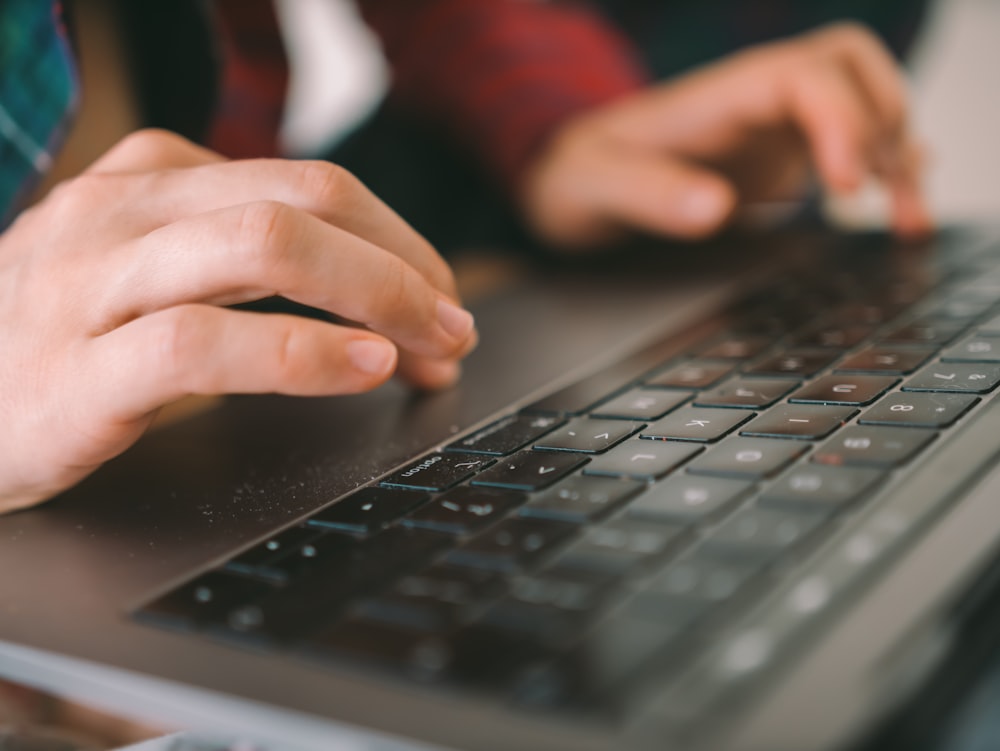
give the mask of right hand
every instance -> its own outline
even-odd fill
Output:
[[[137,440],[161,406],[191,394],[274,392],[295,395],[329,395],[362,392],[378,386],[396,371],[420,388],[442,388],[458,378],[458,362],[476,343],[472,317],[458,306],[453,275],[430,245],[348,173],[329,163],[276,160],[230,161],[166,132],[141,131],[126,138],[79,177],[60,184],[44,199],[23,213],[0,238],[0,350],[0,512],[30,505],[69,487]],[[335,314],[360,326],[342,326],[302,317],[227,310],[224,306],[279,295]]]

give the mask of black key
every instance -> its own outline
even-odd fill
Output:
[[[742,480],[679,475],[652,486],[627,508],[628,517],[684,525],[700,523],[713,518],[731,509],[753,489],[753,483]]]
[[[902,326],[890,332],[881,338],[881,341],[894,344],[911,345],[928,345],[941,346],[947,344],[967,327],[962,323],[951,322],[943,320],[923,319]]]
[[[713,385],[732,372],[736,367],[734,363],[697,360],[689,360],[674,365],[665,370],[646,379],[645,384],[651,387],[685,389],[702,389]]]
[[[535,448],[540,449],[589,453],[597,453],[605,451],[631,435],[642,427],[641,423],[626,422],[619,420],[580,418],[571,421],[561,428],[547,435],[535,443]]]
[[[800,346],[826,348],[837,350],[846,350],[854,347],[866,339],[874,331],[874,326],[869,324],[846,324],[842,325],[830,324],[813,328],[797,338],[796,343]]]
[[[795,387],[795,383],[784,379],[741,378],[732,380],[721,386],[695,396],[694,405],[702,407],[722,407],[752,409],[761,409],[769,406],[779,400]]]
[[[776,376],[786,376],[800,378],[811,377],[830,364],[840,355],[836,352],[826,349],[816,349],[794,348],[775,355],[746,368],[744,372],[751,375]]]
[[[750,507],[739,511],[716,528],[705,538],[702,549],[704,553],[724,557],[746,558],[758,564],[769,563],[803,543],[811,534],[817,531],[823,520],[823,516],[791,513],[774,509]]]
[[[672,563],[661,573],[651,580],[645,588],[646,592],[679,601],[695,601],[713,605],[732,599],[750,582],[761,573],[762,567],[749,560],[739,561],[711,556],[697,551]]]
[[[591,417],[625,419],[649,421],[657,419],[680,406],[690,398],[690,393],[668,391],[663,389],[635,388],[598,406],[591,411]]]
[[[220,571],[210,571],[180,586],[141,608],[136,614],[137,618],[163,626],[181,629],[195,629],[205,623],[222,617],[233,608],[256,600],[271,591],[272,587],[264,582]]]
[[[851,407],[840,407],[834,406],[789,404],[778,406],[759,416],[741,429],[740,434],[746,436],[815,440],[825,437],[840,427],[856,414],[857,410]]]
[[[936,437],[937,433],[933,430],[876,426],[851,426],[817,449],[812,458],[812,462],[841,466],[860,466],[891,467],[903,465],[911,459]]]
[[[460,547],[448,553],[447,560],[450,564],[504,572],[514,572],[529,568],[574,534],[577,528],[572,525],[548,520],[521,518],[513,518],[502,522],[473,538]]]
[[[946,362],[967,362],[990,363],[1000,363],[1000,336],[991,336],[979,334],[964,339],[943,351],[941,355],[942,360]]]
[[[353,599],[387,585],[402,572],[420,569],[433,557],[452,544],[452,538],[433,532],[402,527],[392,527],[364,541],[357,541],[343,535],[328,535],[317,542],[331,540],[341,544],[338,548],[320,549],[310,565],[283,587],[249,605],[235,608],[213,625],[222,636],[242,640],[284,641],[312,633],[328,624]]]
[[[615,520],[586,530],[583,538],[572,545],[556,560],[560,567],[603,573],[609,576],[624,576],[638,569],[658,562],[663,559],[684,536],[682,528],[658,524],[652,524],[629,520]]]
[[[268,575],[283,580],[293,580],[305,575],[310,571],[330,559],[350,553],[358,543],[358,538],[351,536],[332,534],[321,534],[296,547],[287,547],[277,556],[268,561],[266,571]]]
[[[370,487],[361,490],[316,513],[308,520],[309,524],[346,532],[365,535],[372,533],[392,523],[417,506],[429,500],[430,496],[426,493],[383,487]]]
[[[403,520],[403,525],[425,528],[456,535],[461,535],[480,530],[504,517],[510,510],[522,504],[528,499],[523,492],[498,488],[465,486],[452,489],[438,497],[432,502],[416,510]]]
[[[590,475],[605,475],[617,477],[628,477],[641,480],[654,480],[664,476],[703,450],[701,446],[686,443],[633,439],[619,445],[604,455],[597,457],[585,468],[584,473]]]
[[[967,322],[975,319],[987,312],[995,304],[995,300],[988,298],[978,298],[964,295],[960,298],[945,300],[934,305],[926,312],[930,317],[949,319],[961,322]]]
[[[824,514],[836,511],[843,507],[860,499],[875,487],[886,476],[883,471],[871,468],[828,466],[813,463],[795,468],[781,477],[778,481],[762,493],[759,503],[764,507],[773,506],[796,510],[816,512]]]
[[[795,392],[789,399],[789,402],[827,404],[837,404],[858,406],[871,403],[899,381],[895,377],[839,374],[821,377],[812,383]]]
[[[421,490],[439,491],[447,489],[471,477],[476,473],[493,463],[493,460],[477,455],[466,455],[455,453],[434,454],[417,461],[383,481],[382,485],[410,488]]]
[[[924,391],[984,394],[993,390],[1000,381],[1000,366],[987,364],[947,363],[931,363],[902,384],[902,391]]]
[[[690,407],[681,409],[650,425],[641,431],[640,437],[644,439],[707,442],[718,440],[752,418],[754,414],[738,410],[722,408],[714,409]]]
[[[745,360],[755,357],[769,347],[772,343],[772,339],[766,336],[749,334],[728,334],[694,353],[703,359]]]
[[[740,478],[757,479],[774,475],[807,450],[808,445],[795,441],[785,441],[757,438],[728,438],[689,465],[688,471],[694,474],[728,476]]]
[[[364,600],[358,607],[358,611],[368,618],[426,630],[446,630],[466,620],[491,600],[506,591],[507,586],[502,576],[493,572],[469,568],[435,565],[420,572],[403,577],[382,595]]]
[[[929,393],[912,393],[900,392],[888,395],[866,411],[859,419],[859,424],[878,424],[917,427],[942,428],[950,426],[980,400],[977,396],[965,394]]]
[[[505,417],[446,447],[446,451],[477,453],[500,456],[509,454],[527,445],[564,422],[562,419],[550,416],[518,414]]]
[[[265,570],[268,563],[282,556],[289,550],[294,550],[306,543],[316,538],[321,534],[320,530],[303,526],[296,526],[285,530],[265,541],[239,554],[227,563],[226,567],[232,570],[247,573],[257,573],[268,574]]]
[[[520,516],[547,519],[578,524],[589,523],[612,512],[638,493],[646,486],[642,482],[606,477],[573,476],[567,479],[534,498],[520,510]]]
[[[499,487],[530,491],[540,490],[553,484],[588,461],[585,457],[578,454],[566,452],[545,452],[528,450],[499,461],[496,465],[483,472],[473,481],[473,485]]]
[[[877,345],[865,349],[842,362],[837,368],[837,372],[866,372],[890,374],[906,374],[915,370],[934,354],[936,350],[929,347],[892,347],[885,345]]]

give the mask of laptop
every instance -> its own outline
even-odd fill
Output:
[[[394,382],[367,395],[334,398],[236,397],[152,433],[79,486],[38,508],[0,518],[0,675],[151,721],[214,734],[239,734],[281,749],[345,749],[833,751],[839,749],[917,747],[907,733],[926,739],[990,647],[1000,498],[1000,236],[987,228],[945,232],[920,245],[903,245],[881,234],[842,234],[826,230],[727,237],[713,244],[639,247],[595,259],[535,263],[515,282],[473,304],[483,341],[456,388],[428,396]]]

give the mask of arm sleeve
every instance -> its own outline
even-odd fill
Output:
[[[550,135],[571,116],[632,91],[648,82],[648,76],[628,41],[584,3],[521,0],[359,0],[362,14],[381,40],[394,77],[391,96],[396,104],[452,136],[461,147],[475,154],[492,173],[513,189],[534,155]]]

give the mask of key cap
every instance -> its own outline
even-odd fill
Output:
[[[1000,366],[988,364],[958,363],[931,363],[902,384],[902,391],[924,391],[984,394],[993,390],[1000,381]]]
[[[751,479],[757,479],[774,475],[807,450],[808,445],[795,441],[783,441],[759,438],[736,438],[730,437],[697,459],[688,466],[689,473],[701,475],[715,475]]]
[[[806,405],[791,404],[778,406],[759,416],[741,429],[740,435],[747,436],[812,440],[823,438],[842,426],[858,412],[855,408],[818,405]]]
[[[577,524],[585,524],[609,514],[645,488],[643,483],[619,478],[575,476],[567,479],[534,498],[525,506],[520,509],[520,516],[546,519]]]
[[[221,571],[209,571],[167,593],[141,608],[136,614],[137,618],[157,625],[184,630],[194,630],[206,622],[220,618],[234,607],[255,601],[273,589],[268,583]]]
[[[834,325],[825,325],[811,329],[796,339],[796,345],[803,347],[812,347],[827,348],[837,350],[846,350],[855,347],[867,338],[874,331],[874,326],[863,324],[847,324],[842,326]]]
[[[885,473],[878,469],[854,467],[828,466],[816,463],[792,469],[762,493],[759,503],[761,507],[776,507],[796,511],[816,512],[826,514],[837,511],[862,498],[884,479]]]
[[[822,377],[795,392],[788,400],[794,403],[837,404],[857,406],[869,404],[898,382],[897,378],[886,376],[878,376],[837,374]]]
[[[964,324],[942,320],[926,319],[919,319],[889,332],[880,340],[885,343],[908,345],[928,345],[941,346],[949,343],[966,328]]]
[[[644,589],[648,593],[683,601],[693,601],[713,605],[732,599],[762,572],[762,566],[750,560],[735,560],[706,555],[702,552],[696,551],[675,561],[648,583]]]
[[[707,554],[730,557],[748,558],[760,564],[769,563],[801,544],[820,527],[823,517],[816,515],[794,514],[779,510],[751,507],[739,511],[711,532],[704,540],[702,550]]]
[[[878,424],[917,427],[940,428],[948,427],[956,421],[981,399],[975,396],[964,394],[930,393],[905,393],[901,392],[888,395],[866,411],[857,421],[861,424]]]
[[[801,378],[811,377],[830,364],[839,356],[836,352],[822,349],[793,348],[779,353],[745,369],[745,373],[751,375],[776,376],[785,376]]]
[[[935,350],[929,347],[891,347],[884,345],[879,345],[867,348],[843,361],[837,368],[837,372],[867,372],[889,374],[906,374],[915,370],[934,354]]]
[[[658,524],[650,524],[632,520],[615,520],[585,530],[584,537],[572,545],[555,560],[560,567],[601,573],[615,577],[624,576],[643,567],[651,565],[663,559],[684,536],[682,528]]]
[[[530,491],[540,490],[553,484],[587,462],[587,458],[579,454],[567,452],[545,452],[527,450],[499,461],[496,465],[481,473],[471,484],[478,486],[489,486]]]
[[[382,482],[382,486],[410,488],[420,490],[439,491],[448,489],[469,478],[484,468],[492,464],[494,460],[478,455],[466,455],[454,453],[443,453],[431,455],[415,462],[408,467],[392,475]]]
[[[364,535],[370,534],[392,523],[414,508],[428,501],[431,497],[427,493],[383,487],[369,487],[359,491],[314,514],[308,521],[311,526]]]
[[[905,428],[874,426],[851,426],[817,449],[812,458],[813,462],[832,465],[890,467],[899,466],[908,462],[937,436],[935,431],[918,428]]]
[[[541,519],[511,518],[474,537],[460,547],[449,552],[446,558],[449,564],[506,572],[513,572],[528,569],[576,533],[577,528],[573,525]]]
[[[796,384],[785,379],[739,378],[730,381],[723,385],[697,395],[694,400],[695,407],[722,407],[752,409],[762,409],[778,401],[794,388]]]
[[[690,399],[691,393],[645,388],[635,388],[598,406],[591,411],[592,417],[599,418],[626,419],[648,421],[658,419]]]
[[[734,363],[699,360],[687,360],[674,365],[646,379],[645,383],[649,387],[685,389],[702,389],[713,385],[734,371],[736,366]]]
[[[941,357],[944,362],[966,362],[989,363],[1000,363],[1000,336],[990,336],[979,334],[964,339],[943,351]]]
[[[685,475],[679,475],[652,486],[627,508],[627,517],[683,525],[702,523],[728,511],[748,495],[753,488],[753,483],[741,480]]]
[[[772,339],[768,336],[748,334],[728,334],[718,339],[693,354],[703,359],[746,360],[756,356],[772,345]]]
[[[510,510],[522,504],[528,499],[523,492],[497,488],[464,486],[453,489],[443,494],[430,503],[409,514],[402,522],[406,526],[426,528],[450,534],[461,535],[480,530],[494,523],[505,516]]]
[[[583,471],[588,475],[607,475],[615,477],[628,477],[640,480],[651,481],[664,476],[678,467],[703,450],[701,446],[688,443],[631,439],[619,445],[607,453],[594,459]]]
[[[535,443],[536,449],[590,453],[602,452],[617,444],[643,427],[641,423],[635,423],[618,420],[581,418],[572,420],[563,427],[549,434]]]
[[[563,419],[549,416],[518,414],[505,417],[449,445],[445,450],[463,453],[478,453],[499,456],[505,456],[529,444],[564,423]]]
[[[754,413],[724,408],[713,409],[689,407],[679,410],[644,428],[640,433],[642,439],[711,442],[718,440],[755,416]]]
[[[274,575],[275,572],[267,570],[267,563],[280,557],[288,550],[293,550],[316,538],[321,534],[319,530],[305,526],[296,526],[285,530],[265,541],[241,553],[227,563],[226,568],[240,573],[268,575]]]

